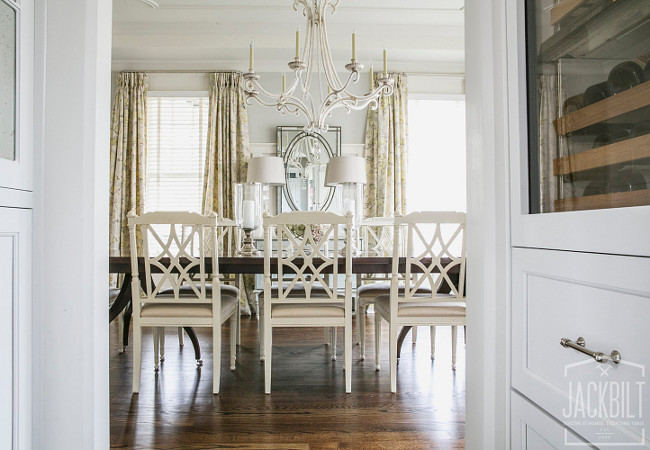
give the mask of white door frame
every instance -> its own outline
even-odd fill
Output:
[[[33,280],[33,449],[101,449],[109,447],[108,302],[108,225],[111,38],[112,0],[35,0],[35,35],[34,102],[35,106],[34,137],[35,142]]]
[[[506,2],[495,0],[465,0],[467,152],[467,256],[468,260],[467,281],[468,308],[467,312],[466,389],[466,448],[501,449],[510,447],[509,434],[510,323],[509,311],[511,250],[509,211],[509,160],[508,95],[506,17]]]
[[[36,173],[34,299],[34,393],[34,448],[109,448],[108,371],[108,316],[105,285],[108,268],[108,168],[110,93],[110,50],[112,2],[100,0],[69,0],[65,2],[36,0],[37,21],[36,102]],[[508,311],[510,250],[508,200],[508,148],[505,6],[496,0],[466,0],[466,35],[468,187],[468,294],[471,304],[468,310],[467,379],[467,448],[508,448],[507,427],[508,407]],[[77,263],[73,268],[55,264],[64,252]],[[60,287],[72,274],[74,283]]]

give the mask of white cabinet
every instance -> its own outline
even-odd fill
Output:
[[[650,409],[650,391],[647,387],[646,364],[650,364],[650,330],[647,326],[650,310],[650,258],[643,258],[519,248],[513,250],[512,347],[512,387],[526,396],[566,426],[595,445],[644,445],[646,426],[644,416]],[[585,348],[608,355],[614,350],[620,351],[621,361],[599,363],[589,356],[560,344],[562,337],[575,341],[580,337],[585,339]]]
[[[0,207],[0,343],[0,401],[0,448],[6,449],[31,448],[31,358],[31,239],[32,213],[30,209]]]
[[[510,400],[511,447],[516,448],[561,448],[588,443],[596,447],[618,448],[632,446],[650,447],[650,394],[646,381],[646,367],[650,362],[650,330],[648,319],[650,315],[650,199],[650,179],[642,183],[617,183],[631,169],[638,173],[650,162],[647,144],[650,134],[640,126],[650,121],[650,80],[641,78],[600,102],[572,103],[597,81],[611,80],[614,66],[647,54],[650,43],[650,3],[637,0],[622,2],[578,1],[509,0],[506,6],[508,43],[508,117],[510,184],[511,265],[510,270]],[[621,363],[597,362],[586,354],[559,344],[562,337],[574,341],[581,337],[586,341],[581,348],[609,355],[614,350],[621,352]],[[602,133],[610,136],[625,131],[623,137],[600,143]]]

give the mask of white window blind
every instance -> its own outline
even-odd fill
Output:
[[[147,149],[145,210],[190,211],[201,212],[205,152],[207,133],[208,97],[189,97],[149,95],[148,100],[147,129]]]

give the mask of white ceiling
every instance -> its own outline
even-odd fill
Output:
[[[295,28],[305,29],[305,20],[301,12],[292,10],[293,0],[113,0],[113,70],[202,70],[223,69],[244,71],[248,69],[248,47],[251,40],[255,41],[255,67],[257,72],[279,72],[287,70],[286,65],[294,56]],[[336,66],[343,68],[351,56],[351,32],[357,30],[357,59],[367,65],[371,57],[376,71],[381,69],[383,47],[388,49],[389,70],[413,73],[464,73],[464,0],[341,0],[334,15],[328,14],[326,18],[330,45]]]

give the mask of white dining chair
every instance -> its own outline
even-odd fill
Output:
[[[216,248],[219,256],[231,256],[235,253],[239,235],[239,229],[237,228],[234,220],[226,218],[219,219],[214,233],[208,228],[204,234],[204,239],[203,244],[205,247],[206,254],[210,254],[215,244],[215,235],[216,237]],[[240,287],[241,275],[229,274],[220,274],[220,279],[222,283]],[[164,361],[164,329],[159,334],[161,340],[160,345],[161,353],[160,355],[161,361]],[[179,345],[184,347],[184,332],[182,327],[178,327],[178,333]],[[193,250],[198,243],[192,239],[191,243]],[[183,227],[183,234],[189,231],[189,228]],[[240,344],[241,338],[239,334],[237,343]],[[242,327],[238,326],[239,333]]]
[[[401,234],[402,238],[398,245],[393,245],[395,217],[375,217],[362,220],[361,228],[362,242],[364,243],[363,256],[378,257],[392,256],[394,251],[402,252],[405,247],[403,233]],[[360,349],[360,359],[364,360],[366,344],[365,315],[369,306],[373,304],[375,298],[381,295],[390,293],[390,273],[384,274],[357,274],[356,305],[356,315]],[[435,348],[435,327],[430,327],[431,343],[433,356]],[[417,325],[411,331],[413,344],[417,338]],[[421,286],[420,291],[425,292],[430,291],[429,286]],[[399,289],[403,291],[405,283],[401,283]]]
[[[206,247],[203,243],[206,229],[212,229],[213,234],[216,226],[216,217],[186,212],[151,212],[137,216],[130,214],[128,220],[131,242],[133,329],[133,375],[132,392],[138,394],[140,385],[142,348],[142,330],[145,326],[154,328],[154,366],[158,366],[161,327],[208,327],[213,329],[213,393],[218,394],[220,386],[221,347],[221,326],[227,319],[230,323],[230,369],[235,371],[237,329],[239,312],[238,289],[232,286],[222,285],[219,278],[218,253],[214,245],[209,255],[212,259],[212,270],[208,273],[206,269]],[[144,289],[141,288],[136,233],[137,226],[141,231],[143,242],[141,252],[144,269]],[[160,278],[155,286],[151,277],[155,272]],[[183,227],[189,227],[189,232],[183,234]],[[199,244],[193,248],[194,239]],[[170,286],[165,291],[164,286]]]
[[[264,218],[264,309],[263,318],[265,381],[265,393],[270,394],[271,390],[272,345],[273,329],[283,327],[317,327],[321,328],[344,327],[344,353],[345,389],[347,393],[351,392],[352,306],[352,261],[350,248],[352,223],[352,215],[340,216],[330,212],[310,211],[306,212],[290,212]],[[288,228],[293,224],[304,224],[308,231],[317,226],[322,227],[322,233],[318,239],[310,232],[306,232],[298,239]],[[293,277],[289,281],[277,283],[277,288],[272,290],[272,277],[283,281],[288,273]],[[344,262],[341,274],[345,275],[343,286],[339,286],[339,260]],[[272,249],[283,249],[283,240],[290,243],[291,250],[276,252]],[[277,267],[271,272],[271,255],[277,256]],[[340,252],[344,246],[346,250],[343,257]],[[345,229],[343,240],[341,229]]]
[[[391,392],[396,393],[397,351],[397,342],[399,330],[404,326],[452,326],[452,370],[456,367],[457,327],[465,325],[466,302],[464,292],[465,260],[465,214],[458,212],[416,212],[395,219],[394,232],[394,243],[399,242],[402,228],[406,234],[405,266],[401,271],[399,265],[400,259],[398,250],[393,253],[390,293],[378,296],[374,299],[375,313],[375,369],[380,370],[380,344],[382,319],[387,321],[389,326],[389,354]],[[400,278],[410,279],[412,274],[418,274],[416,283],[399,290]],[[458,280],[456,283],[451,271],[458,271]],[[428,293],[421,292],[422,285],[430,288]],[[440,292],[442,286],[447,286],[448,292]]]

